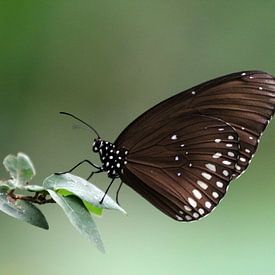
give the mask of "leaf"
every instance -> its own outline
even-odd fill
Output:
[[[17,156],[11,155],[9,155],[4,159],[3,164],[8,172],[9,172],[11,176],[14,180],[14,184],[16,187],[20,187],[24,185],[28,182],[33,178],[35,174],[35,170],[33,165],[29,157],[23,153],[18,153]]]
[[[17,177],[17,157],[13,155],[8,155],[8,157],[7,155],[3,161],[3,164],[6,169],[9,173],[12,178],[16,179]]]
[[[86,201],[82,200],[85,206],[89,212],[98,216],[101,216],[103,211],[103,209],[101,208],[99,208],[93,205]],[[58,189],[57,192],[59,195],[66,196],[72,195],[73,193],[64,189]]]
[[[44,229],[49,229],[49,227],[45,217],[39,209],[31,203],[26,201],[20,200],[15,200],[9,197],[7,191],[8,193],[8,188],[1,186],[0,189],[0,210],[9,215],[15,218],[26,222]]]
[[[73,193],[64,189],[58,189],[56,193],[60,194],[58,195],[66,196],[73,195]]]
[[[9,180],[1,181],[0,179],[0,187],[6,187],[11,190],[11,189],[15,189],[14,182],[14,180],[10,179]]]
[[[90,213],[95,214],[98,216],[102,216],[103,212],[103,209],[101,208],[99,208],[86,201],[83,201],[84,204],[87,209]]]
[[[47,190],[42,186],[38,185],[35,185],[29,184],[24,186],[21,188],[31,192],[39,192]]]
[[[56,202],[63,210],[69,219],[72,224],[81,234],[87,238],[93,243],[94,243],[99,250],[103,253],[105,252],[104,246],[100,236],[100,234],[94,221],[88,210],[86,208],[81,200],[77,197],[73,195],[64,197],[51,190],[47,190],[51,196]]]
[[[68,173],[63,175],[52,175],[44,180],[43,185],[47,189],[56,190],[60,189],[64,189],[71,192],[83,200],[86,201],[99,208],[114,209],[118,210],[125,214],[127,212],[117,204],[110,196],[106,195],[102,204],[99,204],[105,193],[97,187],[92,184],[84,179],[74,175]]]

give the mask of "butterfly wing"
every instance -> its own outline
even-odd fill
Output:
[[[152,142],[156,136],[161,134],[158,130],[168,124],[171,118],[175,118],[190,114],[201,114],[210,116],[221,119],[232,126],[238,134],[240,139],[239,158],[235,166],[234,177],[240,175],[247,167],[256,150],[261,135],[274,113],[275,107],[275,79],[270,75],[266,73],[257,71],[246,71],[227,75],[204,83],[176,95],[160,103],[143,114],[132,123],[120,134],[115,143],[132,151],[139,150],[151,145],[146,137],[151,137]]]
[[[185,221],[197,220],[212,211],[224,195],[231,180],[242,173],[247,167],[256,150],[260,136],[274,113],[275,107],[275,79],[267,73],[252,71],[232,74],[209,81],[172,97],[160,103],[140,116],[121,133],[114,144],[120,148],[126,148],[129,152],[127,158],[128,163],[124,167],[124,173],[120,175],[123,181],[130,186],[163,212],[176,220]]]
[[[193,115],[186,117],[180,117],[176,119],[171,119],[169,125],[162,127],[166,130],[162,135],[154,138],[154,141],[150,141],[150,137],[144,137],[148,139],[150,146],[133,152],[129,151],[127,158],[127,164],[121,177],[125,182],[158,208],[171,217],[180,221],[187,221],[196,220],[206,215],[212,211],[226,193],[227,187],[234,173],[234,168],[238,158],[239,150],[239,137],[235,130],[229,125],[218,119],[206,116],[198,115]]]

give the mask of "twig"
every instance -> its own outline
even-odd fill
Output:
[[[48,199],[46,198],[48,194],[48,193],[44,191],[38,192],[36,192],[34,196],[30,196],[15,194],[13,189],[8,194],[8,196],[12,199],[17,200],[21,200],[28,201],[34,203],[41,204],[39,205],[50,203],[55,203],[55,202],[52,198]]]

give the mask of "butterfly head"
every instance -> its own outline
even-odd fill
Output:
[[[103,144],[103,140],[99,139],[101,138],[98,138],[94,139],[94,141],[92,147],[93,152],[98,153],[101,148],[102,151]]]

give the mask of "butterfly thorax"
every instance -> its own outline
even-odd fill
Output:
[[[102,162],[102,167],[103,171],[107,171],[108,177],[113,178],[119,177],[120,174],[123,174],[123,167],[127,164],[127,160],[126,155],[127,157],[128,152],[126,149],[122,148],[117,148],[116,145],[110,142],[102,140],[103,139],[95,139],[93,145],[93,151],[99,154],[101,162]]]

